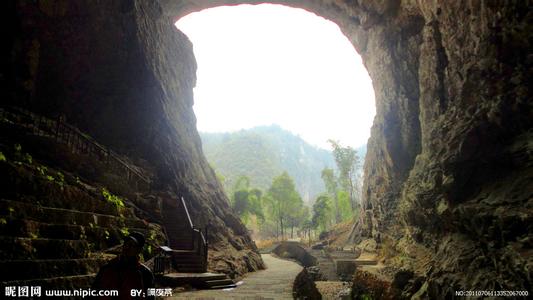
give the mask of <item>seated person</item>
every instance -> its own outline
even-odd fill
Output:
[[[156,298],[151,295],[149,297],[147,289],[154,288],[154,277],[151,271],[144,265],[139,262],[141,252],[145,243],[145,238],[141,233],[133,232],[123,239],[124,241],[121,254],[110,261],[100,269],[91,288],[94,290],[118,290],[118,297],[97,297],[97,299],[133,299],[138,297],[132,296],[132,290],[142,291],[138,298],[151,299]]]

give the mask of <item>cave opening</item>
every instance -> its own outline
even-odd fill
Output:
[[[178,20],[175,25],[188,36],[192,42],[198,67],[194,99],[195,113],[198,119],[197,128],[201,131],[231,131],[275,122],[300,134],[312,144],[325,148],[329,148],[326,142],[329,138],[344,141],[353,147],[365,144],[369,134],[369,129],[375,114],[374,93],[370,77],[354,47],[336,24],[307,11],[280,5],[263,4],[216,7],[190,14]],[[326,133],[315,125],[317,120],[323,120],[336,125],[333,132]],[[320,132],[312,135],[305,131],[308,127]],[[289,123],[289,113],[296,122]],[[327,116],[334,115],[337,121]],[[300,128],[296,127],[294,123],[300,123]]]
[[[248,184],[266,192],[275,174],[273,168],[267,170],[256,160],[242,166],[242,159],[249,160],[251,155],[259,159],[271,158],[261,146],[247,144],[272,144],[272,136],[286,144],[272,146],[280,163],[278,173],[287,168],[296,185],[296,189],[310,209],[321,194],[326,193],[326,181],[321,173],[324,168],[332,168],[338,178],[338,185],[342,185],[342,168],[332,155],[343,150],[353,149],[358,157],[351,175],[349,193],[350,205],[332,203],[337,215],[331,224],[353,218],[353,214],[341,210],[358,210],[362,192],[362,172],[370,130],[375,114],[375,103],[372,82],[361,57],[336,23],[303,9],[271,4],[246,5],[217,6],[189,14],[178,19],[174,25],[191,39],[198,68],[194,97],[194,110],[206,157],[221,179],[230,201],[234,201],[232,194],[245,176]],[[287,142],[289,136],[303,144],[295,157],[299,164],[289,167],[287,161],[293,159],[290,152],[295,152]],[[328,160],[307,154],[310,150],[323,155],[325,149],[334,150]],[[335,146],[331,141],[339,142]]]
[[[248,231],[235,212],[204,155],[193,108],[197,66],[191,41],[172,26],[176,18],[217,6],[265,3],[259,0],[120,0],[112,1],[3,1],[7,41],[4,45],[0,78],[4,101],[0,109],[1,122],[0,167],[4,183],[0,201],[0,266],[13,272],[0,273],[8,297],[30,285],[55,290],[89,288],[98,269],[117,254],[118,247],[130,229],[145,232],[151,247],[144,248],[143,258],[154,259],[163,244],[174,250],[176,268],[167,271],[215,271],[217,276],[199,284],[205,288],[221,282],[233,287],[244,274],[270,266],[270,255],[263,260]],[[353,280],[351,296],[357,298],[387,293],[386,298],[446,299],[464,295],[466,291],[510,291],[516,298],[529,295],[531,260],[532,154],[530,68],[531,15],[528,1],[501,2],[471,1],[336,1],[324,0],[296,1],[278,0],[269,2],[304,9],[336,22],[361,56],[374,83],[376,112],[365,159],[362,209],[341,251],[327,234],[317,244],[330,259],[346,252],[363,264],[345,271]],[[282,265],[277,291],[285,290],[290,299],[292,280],[305,286],[296,263],[290,275]],[[257,276],[257,285],[249,284],[256,272],[235,293],[262,290],[267,298],[274,298]],[[376,262],[384,278],[372,278]],[[250,187],[241,195],[258,195]],[[470,268],[456,268],[466,261],[472,262]],[[291,220],[283,219],[283,226],[291,227]],[[289,73],[284,66],[278,73]]]

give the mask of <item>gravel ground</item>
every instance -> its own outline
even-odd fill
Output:
[[[340,291],[344,290],[350,287],[349,283],[344,282],[340,281],[316,281],[315,283],[317,288],[325,300],[341,299],[338,295]]]

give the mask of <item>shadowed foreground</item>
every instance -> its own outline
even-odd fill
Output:
[[[293,299],[292,294],[292,286],[295,278],[302,269],[302,267],[294,262],[276,258],[269,254],[263,254],[262,257],[268,269],[251,273],[243,279],[243,283],[234,289],[228,290],[207,290],[188,292],[176,294],[172,299],[202,299],[206,300],[211,299]]]

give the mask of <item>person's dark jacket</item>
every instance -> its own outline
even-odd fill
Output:
[[[154,288],[154,277],[151,271],[144,265],[138,262],[127,262],[119,256],[110,261],[100,269],[91,288],[94,290],[118,290],[119,296],[118,297],[96,297],[96,299],[135,299],[131,295],[131,290],[134,289],[143,291],[144,295],[143,299],[155,299],[155,297],[149,296],[147,289]]]

